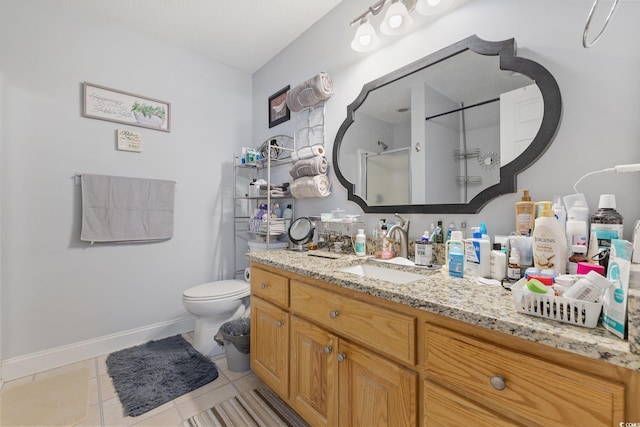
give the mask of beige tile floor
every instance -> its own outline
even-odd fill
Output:
[[[226,358],[224,354],[212,357],[218,369],[219,375],[217,379],[206,385],[137,417],[127,417],[123,415],[123,410],[107,371],[105,360],[107,355],[101,356],[26,377],[5,383],[3,387],[3,391],[13,386],[40,379],[85,366],[90,369],[89,407],[87,418],[78,426],[178,426],[190,417],[244,391],[266,386],[251,370],[243,372],[233,372],[228,369]],[[192,334],[184,334],[185,340],[192,342]]]

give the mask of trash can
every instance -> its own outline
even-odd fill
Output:
[[[221,326],[214,338],[217,343],[224,346],[225,353],[229,370],[236,372],[242,372],[250,369],[250,360],[249,356],[250,344],[250,318],[239,318],[225,323]]]

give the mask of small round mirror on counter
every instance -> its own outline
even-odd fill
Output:
[[[306,250],[305,245],[312,240],[315,229],[311,220],[307,217],[302,217],[293,221],[288,231],[289,238],[294,245],[292,250],[298,251],[302,251]]]

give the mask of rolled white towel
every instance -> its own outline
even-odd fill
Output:
[[[311,158],[299,160],[293,163],[293,164],[289,171],[292,178],[296,179],[304,176],[325,175],[328,169],[328,161],[325,156],[315,156]]]
[[[302,198],[325,197],[330,194],[330,186],[331,184],[329,178],[325,175],[317,175],[313,176],[307,176],[296,179],[294,181],[291,185],[291,194],[296,198]]]
[[[323,145],[319,144],[308,146],[299,149],[291,153],[291,157],[294,162],[298,161],[302,159],[307,159],[316,156],[324,155],[325,151]]]
[[[317,75],[307,80],[288,91],[286,95],[286,103],[290,110],[294,112],[298,112],[307,107],[315,105],[331,97],[334,92],[332,80],[328,73],[323,71]]]

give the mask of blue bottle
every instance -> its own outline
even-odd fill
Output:
[[[462,242],[457,240],[450,240],[448,243],[449,246],[448,251],[448,255],[447,264],[448,262],[449,275],[453,277],[460,277],[460,278],[464,276],[464,247]]]

